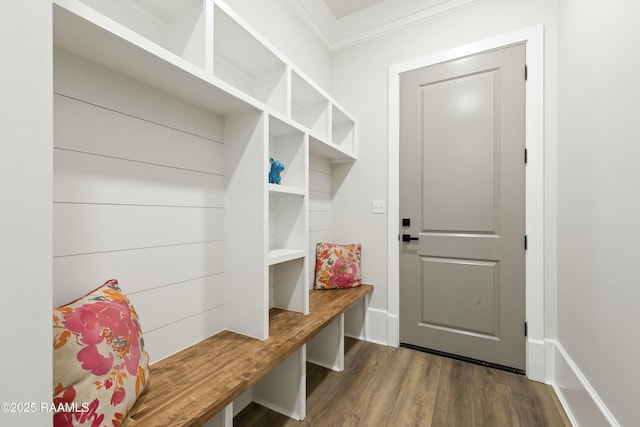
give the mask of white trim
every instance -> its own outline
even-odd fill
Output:
[[[289,0],[289,3],[305,23],[322,43],[326,47],[331,51],[337,50],[399,30],[424,19],[462,7],[478,1],[479,0],[433,0],[429,1],[421,0],[391,0],[378,3],[337,19],[323,0]]]
[[[399,343],[399,316],[396,314],[392,314],[387,312],[387,346],[390,343]]]
[[[542,382],[546,379],[546,374],[545,370],[549,370],[546,364],[545,342],[542,340],[527,338],[527,356],[528,360],[541,360],[545,363],[540,363],[528,364],[527,369],[527,375],[528,377],[537,381]]]
[[[329,51],[333,50],[331,38],[332,29],[335,24],[335,19],[324,2],[304,2],[301,0],[289,0],[289,3],[307,26],[318,39]]]
[[[558,341],[549,339],[546,343],[554,357],[554,381],[549,382],[553,387],[572,424],[578,426],[580,421],[575,414],[580,414],[582,419],[588,418],[591,425],[603,425],[607,423],[613,427],[619,427],[620,425],[603,401],[564,348]]]
[[[388,138],[388,309],[390,316],[399,316],[399,242],[397,237],[399,229],[399,189],[399,83],[400,73],[485,51],[522,42],[526,42],[526,62],[529,70],[526,88],[526,142],[529,160],[526,169],[526,232],[529,237],[529,248],[526,254],[526,317],[528,324],[528,343],[541,343],[544,339],[544,231],[543,227],[544,209],[544,55],[544,28],[542,24],[510,33],[497,36],[398,64],[389,67]],[[527,375],[531,380],[545,381],[545,356],[539,345],[527,345]],[[398,346],[399,331],[388,331],[388,345]]]
[[[334,24],[330,42],[332,50],[338,50],[400,30],[428,18],[474,3],[479,0],[454,0],[436,1],[414,0],[410,1],[405,0],[401,2],[385,1],[355,13],[336,20]]]
[[[369,307],[367,311],[367,341],[383,345],[389,345],[387,328],[388,318],[388,312],[384,310]]]

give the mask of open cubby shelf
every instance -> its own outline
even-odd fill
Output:
[[[287,83],[286,74],[286,63],[269,49],[260,41],[219,6],[214,6],[213,36],[214,40],[213,46],[214,75],[255,98],[261,102],[279,112],[286,112]]]
[[[54,0],[54,43],[57,48],[68,51],[218,114],[226,115],[249,110],[259,110],[285,117],[303,132],[315,136],[315,145],[326,144],[331,148],[340,147],[336,153],[343,162],[356,160],[355,132],[356,122],[323,91],[277,52],[220,0],[177,0],[172,2],[143,0]],[[322,154],[322,149],[316,149],[315,153]]]
[[[319,92],[309,81],[304,79],[297,73],[293,71],[292,76],[291,114],[294,120],[300,123],[312,132],[324,139],[329,139],[329,119],[330,103],[329,99]]]
[[[303,132],[281,120],[270,115],[269,122],[269,157],[279,161],[283,164],[284,169],[280,174],[281,179],[280,184],[269,184],[270,191],[278,192],[280,186],[290,190],[283,190],[280,192],[291,192],[304,194],[307,184],[308,157],[307,152],[307,137]]]
[[[341,148],[346,153],[351,153],[355,152],[355,121],[351,118],[344,111],[334,104],[332,106],[331,127],[331,142]]]
[[[176,0],[171,2],[115,0],[78,0],[83,4],[93,9],[114,22],[127,28],[133,32],[166,49],[205,70],[206,64],[206,3],[201,0]],[[66,2],[62,4],[73,5],[73,2]]]

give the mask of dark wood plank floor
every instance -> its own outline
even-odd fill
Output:
[[[303,426],[326,427],[353,426],[362,427],[385,426],[419,426],[474,427],[479,426],[496,427],[539,426],[543,427],[571,426],[552,388],[544,384],[530,381],[523,376],[407,349],[387,347],[348,338],[345,344],[345,372],[338,373],[311,364],[307,364],[307,416],[303,422],[293,420],[253,403],[234,418],[234,427],[253,426],[277,427]]]

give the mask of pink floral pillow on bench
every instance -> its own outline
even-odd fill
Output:
[[[120,289],[116,280],[109,280],[105,284],[79,299],[53,310],[53,402],[56,408],[60,407],[69,408],[54,414],[54,426],[119,426],[147,384],[149,372],[149,357],[145,350],[138,316],[134,308]]]
[[[340,245],[325,243],[318,243],[316,247],[316,257],[315,278],[314,289],[332,289],[357,287],[361,285],[360,263],[361,257],[361,244]]]

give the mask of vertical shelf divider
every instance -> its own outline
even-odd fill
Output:
[[[226,205],[226,257],[227,329],[260,339],[268,339],[268,308],[267,243],[265,234],[259,231],[267,228],[267,194],[264,183],[267,172],[265,166],[267,129],[268,125],[265,114],[259,110],[227,116],[226,122],[227,148]],[[251,262],[250,269],[247,263]]]
[[[331,324],[326,327],[311,340],[307,344],[307,361],[332,370],[340,372],[344,370],[344,313],[337,317]]]
[[[303,345],[302,348],[294,353],[282,362],[271,371],[253,387],[253,398],[255,402],[275,411],[298,420],[303,420],[306,415],[306,346]]]

